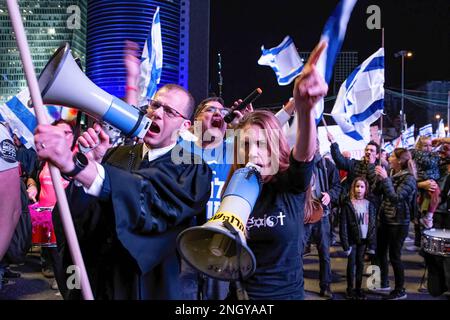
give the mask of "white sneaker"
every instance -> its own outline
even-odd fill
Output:
[[[408,238],[407,236],[404,242],[407,243],[413,243],[414,242],[414,238],[413,240],[412,238],[408,236]]]
[[[420,247],[419,247],[415,245],[410,245],[412,246],[406,246],[405,250],[406,249],[408,251],[412,252],[416,252],[420,250]]]

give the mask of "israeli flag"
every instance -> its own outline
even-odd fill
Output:
[[[290,84],[301,72],[303,68],[303,63],[297,51],[295,44],[290,36],[286,36],[279,46],[269,49],[265,49],[263,45],[261,48],[262,54],[258,62],[259,65],[266,65],[271,67],[274,71],[276,75],[279,86],[284,86]]]
[[[432,137],[433,135],[433,133],[432,124],[428,124],[419,129],[419,136],[425,136]]]
[[[28,106],[28,101],[30,100],[30,96],[28,88],[26,88],[5,103],[0,103],[0,121],[7,122],[12,130],[11,134],[16,134],[26,148],[32,148],[36,149],[34,143],[34,131],[37,125],[37,117],[36,119],[34,108]],[[51,123],[56,120],[63,119],[71,122],[76,116],[76,110],[71,108],[67,108],[59,106],[43,106],[44,114],[47,118],[48,123]]]
[[[348,22],[357,0],[341,0],[326,23],[322,33],[321,40],[325,41],[329,44],[321,55],[318,61],[317,66],[318,71],[322,74],[328,85],[332,76],[332,74],[334,65],[337,57],[341,49],[345,36]],[[322,118],[324,107],[324,101],[323,99],[315,106],[316,118],[316,123],[318,124]]]
[[[385,144],[383,148],[386,152],[387,154],[391,154],[394,150],[395,149],[393,144],[392,142],[389,142],[385,143]]]
[[[162,72],[163,54],[160,19],[159,12],[159,7],[157,7],[153,17],[151,32],[145,42],[141,59],[140,71],[140,75],[138,84],[140,92],[139,106],[146,104],[149,99],[152,99],[157,90],[157,86],[160,82]]]
[[[384,103],[384,49],[381,48],[373,54],[354,70],[341,86],[335,104],[331,113],[336,122],[345,134],[358,141],[365,140],[364,137],[367,137],[370,130],[370,124],[377,120],[382,114]]]
[[[394,149],[398,148],[402,148],[404,147],[403,145],[403,141],[401,136],[397,138],[392,141],[392,143],[394,147]]]
[[[414,133],[415,129],[415,125],[413,124],[411,127],[407,128],[403,134],[402,133],[403,139],[403,146],[409,149],[409,148],[413,148],[415,144],[415,138]]]
[[[28,89],[24,89],[18,94],[9,100],[4,104],[0,103],[0,120],[8,123],[12,133],[17,135],[26,148],[32,148],[36,149],[34,143],[34,130],[37,125],[37,120],[33,108],[26,107],[30,97]]]

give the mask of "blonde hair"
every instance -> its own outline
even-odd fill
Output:
[[[415,146],[415,149],[422,150],[425,144],[425,142],[431,140],[431,137],[425,136],[420,136]]]

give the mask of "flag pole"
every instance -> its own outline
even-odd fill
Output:
[[[18,5],[16,0],[7,0],[7,6],[11,22],[15,35],[27,82],[35,111],[38,124],[48,124],[49,122],[43,109],[43,103],[30,52],[27,40]],[[54,166],[49,164],[50,173],[55,191],[62,221],[72,258],[79,270],[82,295],[85,300],[93,300],[93,296],[85,267],[79,246],[64,189],[62,185],[60,171]]]
[[[327,126],[327,124],[324,117],[322,115],[322,121],[325,127],[326,132],[329,133]]]
[[[384,145],[383,130],[383,121],[384,109],[384,105],[380,117],[380,139],[379,158],[379,164],[381,167],[382,153],[382,149]],[[385,37],[384,32],[384,28],[382,28],[381,31],[382,40],[381,41],[382,48],[384,48]],[[384,102],[384,98],[383,96],[383,100]],[[385,68],[384,69],[385,71]]]

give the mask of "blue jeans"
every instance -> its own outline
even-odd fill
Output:
[[[331,271],[330,254],[331,234],[329,214],[328,216],[323,216],[321,220],[313,224],[305,224],[304,245],[306,245],[310,239],[311,242],[316,244],[318,249],[320,270],[319,272],[320,284],[320,288],[323,290],[329,288],[331,281]]]

